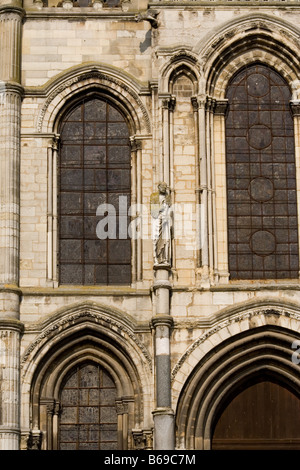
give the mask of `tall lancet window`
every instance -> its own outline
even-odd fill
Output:
[[[267,66],[256,64],[243,69],[233,77],[228,86],[227,95],[229,102],[229,109],[226,121],[226,152],[229,270],[231,279],[268,279],[297,278],[299,270],[296,181],[293,120],[289,106],[291,95],[290,90],[285,80],[276,72]]]
[[[96,285],[131,284],[131,241],[128,236],[128,209],[130,204],[131,184],[131,160],[128,125],[122,113],[106,100],[95,97],[76,104],[64,117],[60,128],[61,140],[59,166],[59,280],[61,284]]]

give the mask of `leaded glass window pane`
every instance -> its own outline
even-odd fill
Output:
[[[297,278],[299,269],[297,212],[293,118],[289,109],[290,91],[284,79],[273,70],[263,65],[252,65],[242,70],[231,80],[227,92],[229,103],[229,110],[226,120],[226,155],[229,265],[231,279],[264,279]]]
[[[116,395],[116,387],[111,377],[104,369],[97,365],[91,364],[84,364],[86,365],[76,367],[69,375],[62,388],[60,397],[62,408],[59,427],[59,450],[117,450],[117,416],[115,403]]]
[[[87,101],[83,101],[68,113],[63,119],[60,132],[61,138],[59,165],[59,276],[60,284],[79,284],[83,285],[110,284],[131,284],[131,242],[128,236],[128,210],[130,205],[131,185],[131,160],[128,125],[120,111],[104,100],[95,98]],[[97,224],[106,218],[105,213],[97,217],[96,212],[99,204],[112,204],[116,215],[116,240],[109,237],[100,239],[96,232]],[[119,201],[125,201],[121,207],[125,207],[125,223],[122,217],[122,222],[125,227],[125,238],[123,232],[120,238],[118,222],[119,210]]]

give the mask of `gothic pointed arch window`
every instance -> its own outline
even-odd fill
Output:
[[[296,179],[293,120],[289,105],[291,94],[287,82],[275,71],[266,65],[254,64],[239,71],[230,81],[226,96],[230,105],[226,119],[226,159],[229,267],[230,279],[272,279],[297,278],[299,271],[297,206],[296,193]]]
[[[61,387],[60,400],[61,408],[58,437],[59,437],[59,450],[116,450],[118,447],[118,437],[116,403],[116,387],[114,381],[105,369],[94,363],[87,363],[73,368]]]
[[[59,176],[58,206],[59,210],[59,284],[92,285],[106,285],[131,284],[131,241],[128,236],[128,212],[131,194],[131,159],[128,124],[122,112],[108,100],[98,96],[93,96],[81,100],[68,110],[61,121],[60,130],[60,146],[58,172]],[[109,210],[104,211],[106,203]],[[122,231],[120,227],[120,220],[122,220]],[[101,230],[96,230],[100,223]]]

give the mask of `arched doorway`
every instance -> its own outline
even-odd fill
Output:
[[[245,402],[242,396],[237,399],[237,407],[231,420],[232,414],[224,415],[224,427],[234,428],[235,422],[237,427],[231,439],[239,440],[244,436],[240,432],[244,416],[250,420],[247,430],[251,424],[251,414],[253,420],[257,419],[257,414],[261,413],[260,409],[270,405],[268,395],[272,397],[273,403],[269,414],[262,415],[262,422],[266,419],[273,419],[276,427],[280,425],[282,429],[274,435],[275,440],[285,439],[292,440],[295,448],[300,444],[300,407],[299,366],[293,363],[291,346],[297,333],[286,328],[270,324],[273,320],[280,321],[280,316],[276,314],[276,309],[251,315],[251,328],[220,342],[201,357],[198,348],[199,360],[196,366],[191,372],[179,396],[176,413],[177,438],[177,447],[187,449],[211,450],[213,445],[212,440],[225,437],[219,432],[218,423],[223,413],[233,400],[250,387],[256,387],[253,392],[256,397],[250,407],[250,399],[247,393],[251,394],[252,390],[246,392]],[[252,327],[259,318],[270,323],[260,327]],[[289,416],[293,412],[295,421],[290,432],[289,427]],[[268,438],[267,434],[257,434],[262,439]],[[277,412],[281,413],[281,421],[275,416]],[[210,343],[211,345],[217,336],[221,337],[219,331]],[[244,438],[251,437],[251,433],[247,435],[245,430]],[[224,326],[221,335],[226,334]],[[261,386],[263,391],[258,395]],[[203,344],[199,343],[203,352]],[[192,354],[196,357],[196,349]],[[269,439],[273,438],[271,433]]]
[[[119,450],[133,449],[135,445],[136,429],[149,434],[149,447],[153,432],[149,429],[150,416],[150,388],[148,380],[149,374],[144,373],[150,366],[146,350],[135,335],[134,325],[124,315],[89,302],[79,305],[75,305],[58,313],[52,321],[46,322],[41,329],[40,341],[28,354],[28,367],[24,373],[24,383],[28,384],[28,414],[30,418],[30,431],[26,448],[33,448],[30,440],[33,435],[40,450],[84,449]],[[33,368],[32,357],[38,358]],[[148,421],[145,426],[145,416]]]
[[[278,383],[271,381],[266,378],[247,386],[229,397],[224,403],[217,415],[212,438],[212,450],[300,450],[300,435],[299,431],[300,419],[300,399],[292,391]]]

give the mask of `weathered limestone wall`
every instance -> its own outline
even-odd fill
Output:
[[[135,22],[135,13],[147,9],[147,2],[131,2],[128,12],[116,11],[111,14],[93,11],[87,14],[75,8],[70,12],[51,6],[41,10],[26,0],[27,15],[23,27],[22,50],[22,68],[18,67],[1,79],[19,81],[21,72],[25,95],[22,103],[20,181],[20,270],[18,266],[19,215],[16,205],[19,198],[17,177],[11,176],[19,162],[6,158],[1,160],[1,171],[12,184],[3,194],[6,206],[13,209],[3,213],[3,219],[9,221],[1,233],[4,265],[0,273],[3,283],[19,283],[21,291],[6,292],[1,295],[3,310],[1,328],[5,329],[0,345],[15,353],[6,355],[6,372],[18,368],[17,336],[21,330],[19,323],[7,333],[5,317],[19,319],[19,294],[21,294],[20,319],[25,325],[25,333],[22,338],[21,355],[36,341],[44,322],[65,308],[88,301],[113,309],[137,322],[140,341],[145,345],[154,363],[155,351],[159,349],[160,375],[165,370],[174,370],[189,347],[210,329],[219,316],[224,318],[231,309],[252,302],[299,303],[300,295],[298,280],[284,283],[271,281],[234,283],[228,281],[224,113],[214,112],[214,95],[208,107],[207,100],[204,46],[210,42],[211,50],[219,45],[217,33],[230,22],[238,23],[239,19],[258,15],[257,7],[229,5],[186,7],[175,2],[168,8],[160,8],[159,2],[149,5],[158,10],[158,29],[151,28],[149,21]],[[174,241],[174,260],[172,273],[170,299],[163,302],[153,291],[153,251],[150,237],[134,247],[136,279],[131,287],[112,289],[101,287],[60,287],[55,272],[57,263],[55,242],[57,234],[55,204],[57,193],[56,167],[59,136],[56,116],[67,101],[96,81],[90,76],[81,90],[75,83],[64,85],[65,76],[82,67],[88,69],[89,65],[106,67],[124,80],[139,97],[150,120],[148,130],[132,136],[137,150],[133,151],[133,182],[134,202],[140,201],[149,209],[150,196],[157,188],[158,181],[164,176],[168,177],[174,203],[196,207],[200,191],[206,195],[206,212],[210,247],[202,253],[183,236]],[[1,108],[2,119],[11,126],[2,125],[1,146],[18,157],[18,136],[20,95],[18,86],[8,88],[6,108]],[[284,21],[291,29],[298,28],[300,13],[299,7],[259,7],[259,15]],[[299,116],[295,116],[295,128],[298,204],[300,212],[300,191]],[[161,400],[165,410],[157,413],[157,422],[173,427],[171,403]],[[160,331],[149,324],[155,313],[169,315],[174,319],[174,328],[171,321]],[[174,406],[187,377],[182,371],[176,379],[171,401]],[[29,397],[30,383],[26,383],[27,394],[24,398],[23,422],[29,427]],[[17,413],[9,408],[17,395],[10,395],[5,416],[10,427]],[[172,74],[181,55],[186,58],[182,72],[171,84]],[[200,357],[198,350],[193,355],[186,369],[190,373]],[[241,322],[230,325],[230,335],[244,331]],[[13,379],[8,388],[15,394],[19,380],[12,372]],[[147,396],[147,409],[155,409],[154,393]],[[209,340],[201,346],[203,355],[214,346]],[[59,90],[45,112],[45,105],[52,91]],[[235,68],[243,65],[248,56],[236,60]],[[187,62],[194,71],[194,75],[186,75]],[[204,284],[201,262],[207,262]],[[271,53],[258,55],[250,56],[269,59]],[[232,41],[233,37],[229,35],[219,41]],[[195,232],[196,221],[188,219]],[[148,425],[152,418],[150,414],[144,417]],[[173,441],[167,435],[168,445],[173,446]],[[148,379],[154,386],[155,375]],[[282,45],[287,39],[282,32]],[[214,223],[212,208],[216,211]],[[158,394],[168,391],[159,389]],[[236,38],[243,37],[243,31]]]
[[[124,71],[134,77],[138,77],[139,82],[145,82],[151,78],[151,48],[148,23],[143,22],[137,23],[132,14],[130,19],[123,21],[119,19],[114,20],[103,17],[92,19],[81,18],[73,21],[51,18],[47,20],[27,20],[24,25],[23,40],[22,69],[22,78],[24,86],[42,86],[49,80],[67,69],[84,63],[93,62],[105,63]]]

